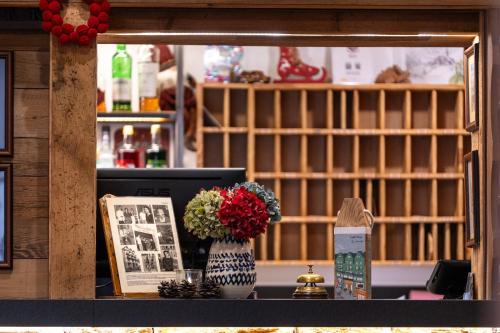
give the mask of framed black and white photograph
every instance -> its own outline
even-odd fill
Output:
[[[9,164],[0,164],[0,269],[12,269],[12,193],[12,166]]]
[[[101,201],[101,211],[111,270],[115,295],[142,296],[157,295],[157,287],[161,281],[175,279],[175,269],[183,269],[180,246],[176,226],[172,202],[171,198],[139,197],[115,197],[105,196]]]
[[[480,220],[479,209],[479,179],[478,156],[478,151],[476,150],[464,156],[465,186],[465,221],[466,243],[467,247],[476,247],[479,243]]]
[[[12,52],[8,52],[0,51],[0,156],[12,156],[13,150],[13,72],[13,57]]]
[[[464,51],[464,75],[466,91],[465,111],[466,129],[467,131],[472,132],[476,131],[479,127],[479,94],[478,90],[479,84],[479,73],[478,69],[479,57],[479,44],[476,43]]]

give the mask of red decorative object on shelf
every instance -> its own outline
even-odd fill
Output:
[[[327,72],[324,66],[320,68],[306,64],[301,59],[297,47],[280,47],[280,57],[278,65],[278,73],[281,79],[282,80],[274,80],[274,82],[304,83],[325,82]]]
[[[81,24],[76,27],[74,25],[64,22],[61,15],[62,5],[62,0],[40,0],[39,7],[42,12],[42,29],[47,32],[51,33],[58,38],[61,44],[72,42],[82,46],[89,45],[91,40],[95,39],[98,33],[105,33],[109,28],[109,17],[108,13],[110,8],[109,0],[86,0],[89,7],[90,16],[85,24]]]

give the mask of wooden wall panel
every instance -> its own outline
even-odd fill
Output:
[[[298,9],[248,9],[243,11],[239,9],[160,9],[152,11],[146,8],[136,8],[132,17],[129,9],[114,8],[110,20],[110,26],[113,32],[118,31],[126,31],[131,32],[139,30],[150,32],[161,32],[165,31],[182,32],[269,32],[324,34],[340,33],[349,34],[358,33],[373,34],[379,33],[394,34],[409,33],[409,34],[438,32],[457,33],[478,33],[478,14],[472,11],[444,12],[438,12],[429,10],[411,11],[400,11],[382,10],[378,11],[362,10],[310,10],[306,11]]]
[[[49,81],[49,52],[43,51],[16,51],[14,54],[15,61],[14,74],[15,75],[14,82],[16,88],[44,88],[48,89]]]
[[[387,8],[415,9],[413,8],[454,9],[490,8],[499,5],[495,0],[444,0],[437,2],[434,0],[415,0],[411,1],[391,0],[338,0],[334,1],[328,0],[276,0],[272,1],[266,0],[166,0],[148,0],[144,1],[130,0],[112,0],[113,7],[166,7],[170,8],[175,7],[204,8],[298,8],[306,9],[317,8],[372,8],[376,9]],[[0,7],[37,7],[39,1],[35,0],[0,0]]]
[[[14,92],[14,106],[15,104],[14,120],[15,124],[14,129],[14,136],[18,138],[39,138],[48,139],[49,133],[48,123],[49,119],[49,89],[18,89],[16,88]]]
[[[36,298],[48,298],[48,259],[14,259],[14,269],[11,271],[0,271],[0,299],[4,298],[27,298],[31,299]]]
[[[49,151],[48,137],[49,129],[49,75],[48,40],[46,35],[41,33],[26,33],[21,36],[0,30],[0,50],[14,50],[14,156],[10,158],[1,158],[2,162],[13,163],[13,232],[14,262],[12,271],[0,271],[0,298],[48,298],[48,169]]]

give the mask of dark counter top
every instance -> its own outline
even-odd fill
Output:
[[[134,327],[168,326],[173,327],[224,327],[233,326],[250,327],[254,326],[309,327],[479,327],[500,327],[500,303],[489,301],[420,301],[398,300],[370,300],[366,301],[266,299],[258,300],[174,300],[101,299],[97,300],[8,300],[0,301],[0,326],[21,326]]]

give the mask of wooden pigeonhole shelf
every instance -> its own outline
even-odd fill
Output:
[[[362,197],[366,207],[374,213],[376,224],[373,237],[373,258],[378,261],[417,262],[433,261],[440,258],[462,259],[466,256],[464,243],[463,171],[462,156],[470,150],[470,137],[464,129],[464,85],[376,84],[362,85],[310,84],[235,84],[203,83],[197,88],[198,110],[198,167],[246,167],[250,181],[257,181],[274,190],[281,200],[283,220],[255,242],[257,258],[262,261],[284,261],[298,263],[308,260],[333,260],[333,230],[337,212],[344,197]],[[218,121],[218,125],[203,123],[203,107],[207,108]]]

